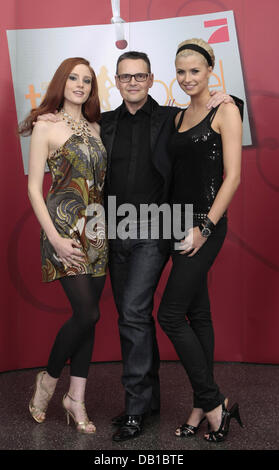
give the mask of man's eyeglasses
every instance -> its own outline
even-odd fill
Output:
[[[118,78],[120,82],[125,83],[127,83],[131,81],[132,77],[134,77],[137,82],[142,82],[146,81],[149,75],[149,73],[137,73],[135,74],[123,74],[117,75]]]

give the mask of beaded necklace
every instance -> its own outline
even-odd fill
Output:
[[[83,137],[85,143],[89,142],[88,138],[92,136],[92,134],[87,122],[85,118],[83,117],[78,121],[74,120],[72,116],[64,111],[63,107],[60,111],[63,121],[73,130],[75,135]]]

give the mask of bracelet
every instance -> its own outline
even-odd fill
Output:
[[[205,221],[205,226],[206,226],[213,231],[214,230],[216,226],[215,225],[208,216],[206,216]]]
[[[207,215],[203,224],[199,225],[199,228],[203,237],[207,238],[211,235],[215,228],[215,224],[210,220],[208,216]]]

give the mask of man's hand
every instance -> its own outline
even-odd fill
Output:
[[[214,90],[210,92],[211,97],[208,103],[207,104],[207,108],[209,109],[217,107],[219,104],[224,103],[231,103],[235,104],[235,102],[231,96],[221,91],[216,91]]]
[[[50,121],[55,123],[61,121],[62,119],[61,117],[57,115],[58,111],[54,112],[56,113],[49,113],[43,114],[38,116],[37,121],[35,122],[33,122],[33,126],[35,126],[36,122],[38,121]]]

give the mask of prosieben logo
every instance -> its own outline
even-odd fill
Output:
[[[219,19],[209,20],[204,21],[204,27],[207,28],[214,28],[214,30],[210,36],[207,42],[212,44],[216,43],[227,42],[230,40],[229,36],[228,23],[227,18],[223,18]]]

